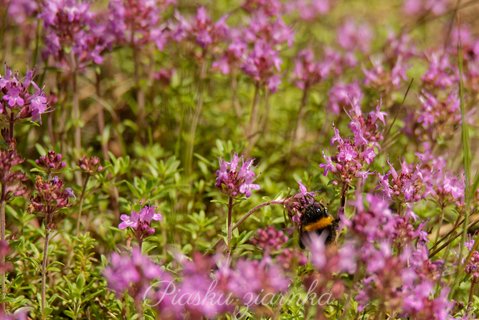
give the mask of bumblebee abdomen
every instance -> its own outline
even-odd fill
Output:
[[[336,237],[336,231],[338,223],[336,219],[329,215],[325,207],[319,203],[315,203],[306,208],[301,217],[300,222],[300,247],[304,249],[304,245],[302,239],[308,234],[312,232],[316,233],[319,236],[325,234],[325,243],[327,244],[332,242]]]

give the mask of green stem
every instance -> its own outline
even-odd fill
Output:
[[[298,130],[302,127],[302,123],[306,112],[306,108],[308,97],[309,86],[307,83],[304,88],[298,113],[294,128],[293,127],[292,138],[292,146],[294,147],[298,138]]]
[[[471,282],[468,299],[468,303],[466,309],[466,316],[469,316],[470,308],[471,307],[474,294],[474,290],[476,282],[476,279],[473,277],[471,281]]]
[[[76,229],[76,234],[79,235],[82,213],[83,206],[85,195],[86,190],[88,182],[90,178],[90,174],[87,174],[86,178],[83,184],[81,194],[79,201],[79,210]]]
[[[249,217],[257,211],[264,207],[271,205],[284,205],[287,199],[283,199],[285,200],[273,200],[265,202],[256,206],[249,211],[238,220],[235,224],[231,226],[231,232],[236,229]],[[207,250],[210,251],[214,248],[220,243],[221,239],[219,239]]]
[[[4,242],[6,238],[5,234],[6,232],[6,217],[5,213],[6,209],[6,186],[4,181],[1,186],[0,213],[0,239],[3,243]],[[1,276],[1,282],[2,286],[1,295],[2,300],[1,304],[4,308],[4,302],[6,294],[6,278],[5,273],[6,272],[2,271]],[[3,254],[1,257],[1,264],[5,266],[5,257]]]
[[[254,97],[253,100],[251,107],[249,122],[246,133],[246,137],[250,143],[255,133],[258,114],[258,109],[260,94],[259,85],[257,82],[255,85]]]
[[[141,299],[136,299],[135,302],[135,308],[137,312],[139,320],[143,320],[144,318],[144,312],[143,305]]]
[[[206,78],[207,68],[207,63],[206,58],[204,53],[203,55],[200,70],[199,80],[197,92],[197,99],[188,137],[188,141],[187,148],[185,156],[185,170],[187,175],[191,174],[192,170],[192,164],[196,137],[196,133],[198,125],[201,115],[203,107],[204,101],[204,79]]]
[[[469,219],[471,199],[470,180],[471,182],[471,157],[470,148],[469,129],[467,124],[466,115],[464,96],[463,69],[463,51],[460,37],[459,36],[458,53],[459,85],[459,97],[461,113],[461,139],[463,155],[463,161],[465,176],[465,188],[464,193],[465,197],[464,224],[458,258],[457,269],[457,273],[458,275],[451,291],[452,296],[461,278],[463,264],[462,263],[464,247],[467,236],[467,228],[469,224]],[[456,8],[460,5],[461,0],[458,0]],[[457,20],[459,21],[459,16],[457,16]],[[471,256],[470,254],[466,262]]]
[[[232,221],[233,202],[233,197],[230,196],[228,202],[228,207],[227,226],[227,243],[229,250],[231,246],[232,232],[232,227],[231,229]]]
[[[233,230],[237,228],[248,218],[257,211],[262,208],[271,205],[284,205],[284,204],[286,200],[271,200],[258,205],[253,208],[249,211],[243,216],[233,225],[231,229]]]
[[[46,288],[47,272],[48,256],[49,234],[49,230],[47,226],[45,226],[45,239],[43,252],[43,256],[41,270],[42,275],[41,294],[41,308],[42,320],[46,320],[47,319],[46,312]]]
[[[434,243],[433,247],[434,246],[438,243],[439,239],[441,226],[444,218],[444,204],[441,204],[441,213],[438,224],[436,225],[438,226],[437,228]]]

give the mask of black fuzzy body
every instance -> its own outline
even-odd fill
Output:
[[[317,202],[307,207],[302,214],[300,220],[300,236],[299,243],[300,247],[304,249],[303,237],[307,237],[308,233],[315,233],[319,236],[325,232],[327,232],[327,235],[325,239],[325,243],[328,244],[334,241],[336,237],[336,231],[338,224],[338,219],[333,219],[331,224],[328,225],[323,228],[312,231],[306,231],[305,228],[307,226],[315,223],[322,219],[330,216],[325,206]]]

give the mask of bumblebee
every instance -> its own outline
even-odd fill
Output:
[[[305,208],[301,216],[300,221],[300,228],[299,226],[300,235],[299,244],[302,249],[305,247],[303,242],[303,238],[306,237],[308,233],[315,232],[318,236],[326,232],[325,237],[325,243],[328,244],[334,241],[336,237],[339,219],[335,218],[328,213],[326,207],[319,203],[315,202]]]

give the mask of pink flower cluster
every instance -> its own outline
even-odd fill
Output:
[[[216,187],[220,189],[224,193],[231,197],[237,197],[242,194],[250,198],[252,190],[259,190],[260,186],[252,182],[255,180],[255,174],[252,168],[254,159],[249,159],[245,160],[242,155],[240,158],[236,153],[230,163],[220,158],[219,165],[219,169],[216,173]]]
[[[28,71],[24,79],[20,79],[18,74],[12,72],[12,71],[9,67],[5,66],[5,74],[0,76],[0,114],[6,117],[7,121],[30,118],[34,121],[41,121],[41,115],[47,112],[49,107],[47,97],[41,88],[33,81],[34,73],[33,71]]]
[[[53,0],[45,3],[42,8],[40,16],[44,23],[45,31],[45,41],[46,47],[44,53],[45,58],[52,57],[52,62],[60,66],[65,65],[72,71],[81,68],[90,63],[101,64],[103,60],[102,54],[108,47],[111,43],[106,35],[106,25],[96,22],[96,16],[90,9],[90,3],[77,0]]]
[[[233,310],[236,303],[243,303],[249,306],[256,307],[256,301],[268,295],[274,295],[287,289],[290,282],[285,275],[283,270],[266,257],[261,260],[253,260],[241,259],[231,266],[220,256],[215,257],[205,256],[199,253],[194,253],[190,262],[183,257],[178,258],[182,266],[181,277],[179,281],[175,281],[171,275],[147,257],[142,255],[138,248],[134,248],[131,256],[114,253],[110,259],[110,265],[105,269],[104,273],[110,288],[119,295],[126,292],[137,301],[149,298],[150,304],[155,307],[162,319],[180,319],[188,315],[193,318],[214,318]]]
[[[275,228],[275,227],[270,226],[264,229],[258,229],[255,237],[250,241],[255,245],[262,249],[263,251],[268,252],[279,250],[288,240],[288,236],[282,231]]]
[[[390,169],[387,173],[383,175],[379,174],[380,188],[389,199],[398,200],[402,202],[411,203],[416,202],[424,198],[426,190],[423,173],[419,165],[409,165],[404,160],[401,164],[401,169],[399,172],[388,162]]]
[[[118,229],[122,230],[130,228],[134,231],[135,235],[140,242],[146,237],[155,233],[155,229],[151,225],[152,221],[161,221],[162,219],[161,214],[155,212],[156,208],[154,206],[150,206],[146,205],[138,212],[132,210],[130,216],[124,214],[119,218],[123,221],[118,225]]]
[[[342,138],[338,129],[334,128],[335,133],[330,143],[337,146],[337,154],[332,157],[324,155],[325,163],[320,164],[320,167],[324,169],[324,176],[331,172],[336,176],[335,183],[343,183],[350,184],[354,178],[358,178],[365,179],[369,174],[366,169],[367,165],[371,164],[376,156],[375,148],[379,147],[379,143],[382,139],[382,135],[379,129],[380,124],[385,124],[385,118],[386,114],[380,110],[380,105],[377,106],[376,110],[371,112],[366,116],[363,115],[358,104],[352,104],[351,120],[349,127],[353,134],[352,138]]]
[[[349,228],[349,232],[343,245],[338,248],[324,246],[324,239],[313,237],[309,241],[308,246],[312,253],[311,262],[318,272],[318,276],[311,276],[320,283],[319,290],[323,290],[329,285],[333,291],[345,286],[338,273],[355,273],[357,269],[365,270],[365,274],[361,276],[359,292],[355,298],[359,303],[359,310],[363,310],[372,303],[384,303],[385,312],[395,312],[403,316],[418,319],[445,319],[453,304],[447,299],[448,288],[444,286],[439,297],[434,297],[434,286],[440,271],[437,263],[429,259],[426,244],[426,235],[421,226],[415,228],[411,223],[412,219],[395,213],[390,210],[388,201],[376,196],[368,194],[366,198],[369,208],[365,208],[360,198],[355,203],[357,214],[349,220],[344,220],[345,225]]]
[[[104,271],[104,275],[108,282],[110,288],[119,296],[126,292],[136,300],[141,300],[147,297],[148,289],[153,283],[153,281],[163,281],[171,279],[168,273],[164,272],[161,267],[156,264],[147,257],[143,255],[139,249],[135,247],[132,251],[131,255],[121,255],[117,253],[113,253],[110,258],[110,264]]]

